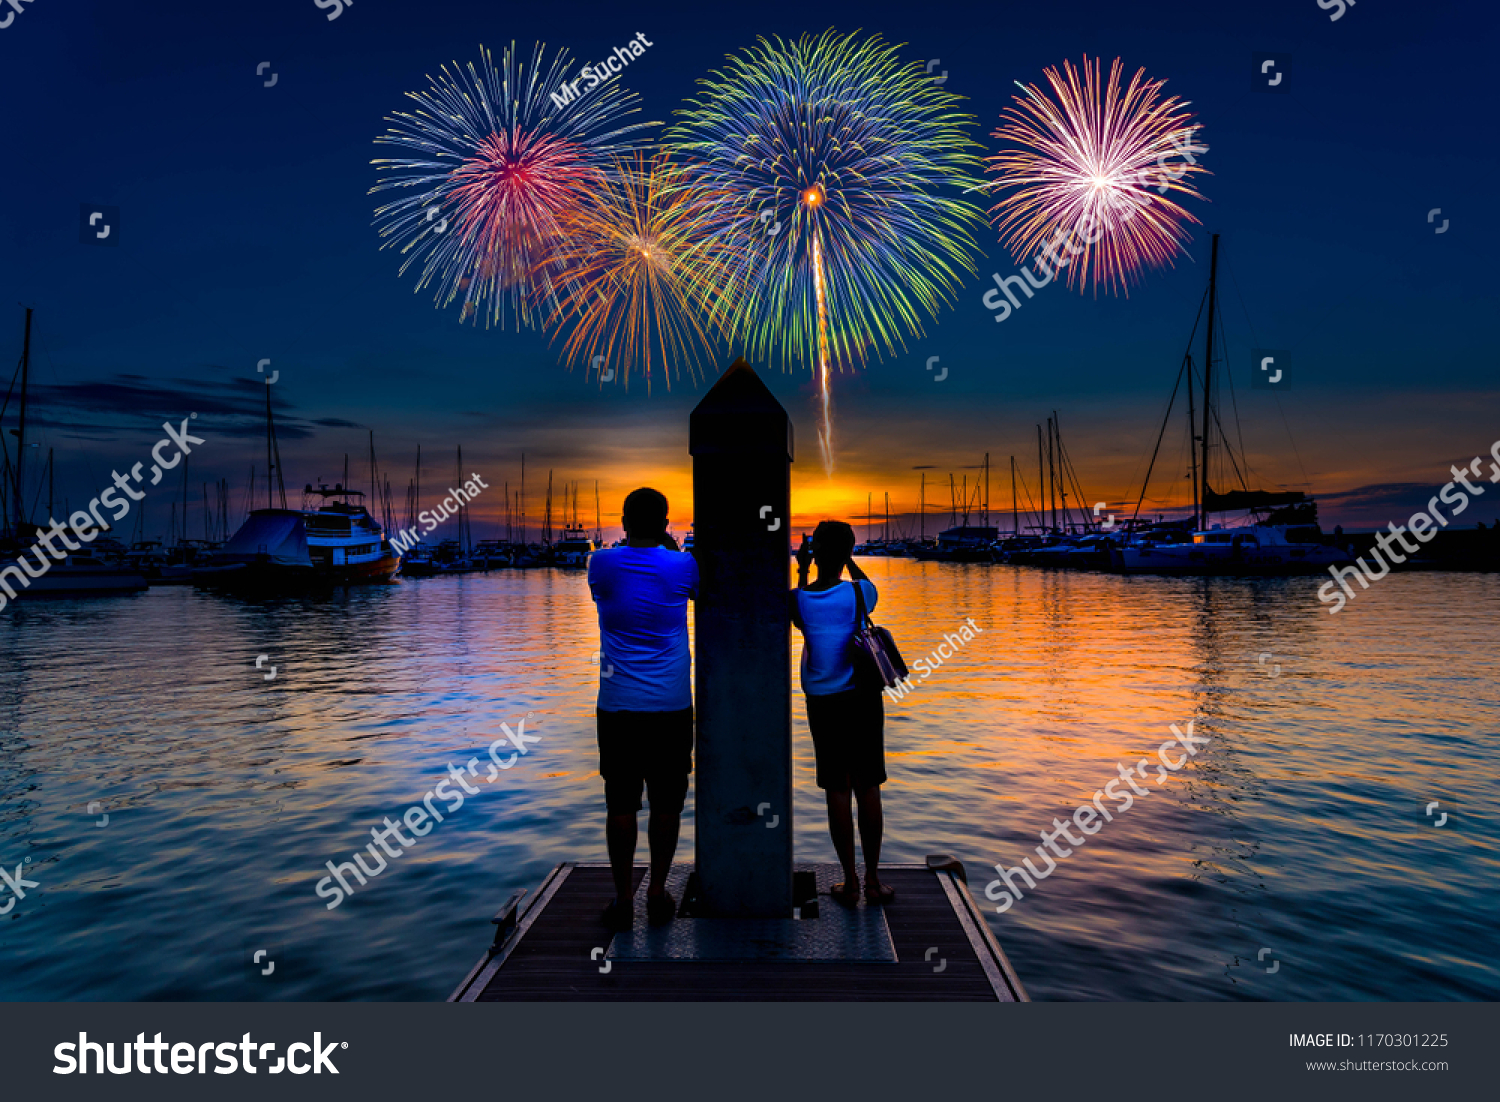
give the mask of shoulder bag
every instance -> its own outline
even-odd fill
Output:
[[[890,631],[873,623],[867,611],[860,583],[856,580],[851,582],[854,588],[856,611],[855,627],[851,647],[856,687],[877,692],[896,685],[910,673],[901,656]]]

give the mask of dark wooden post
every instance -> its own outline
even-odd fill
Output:
[[[792,427],[786,412],[750,366],[739,359],[704,397],[690,418],[690,452],[694,460],[694,552],[701,572],[696,607],[696,868],[704,913],[722,916],[790,917],[792,913],[791,708],[790,629],[787,609],[790,545],[789,499]]]

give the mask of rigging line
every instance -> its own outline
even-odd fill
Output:
[[[41,325],[36,325],[35,332],[38,342],[43,344],[43,349],[58,389],[62,390],[62,383],[50,350],[50,344],[46,343],[46,337]],[[90,455],[89,451],[83,451],[83,458],[84,465],[88,472],[91,484],[96,486],[100,484],[90,460]]]
[[[1303,485],[1311,489],[1311,484],[1303,464],[1281,402],[1279,394],[1275,394],[1274,398],[1289,440],[1303,477]],[[1258,346],[1260,340],[1248,313],[1246,303],[1231,264],[1225,263],[1230,273],[1230,277],[1242,306],[1242,311],[1246,314],[1247,325],[1250,330],[1252,338]],[[1241,440],[1240,444],[1241,452],[1245,455],[1246,471],[1250,471],[1248,456],[1243,446],[1242,431],[1239,427],[1239,416],[1236,403],[1235,412],[1237,428],[1240,432]],[[1321,326],[1338,306],[1336,303],[1314,328],[1314,331]],[[1230,381],[1232,404],[1234,401],[1234,392],[1231,372]],[[1220,316],[1222,321],[1222,310]]]
[[[1232,266],[1226,258],[1225,264],[1247,322],[1247,327],[1256,346],[1260,346],[1260,339],[1249,314],[1246,302]],[[1246,474],[1253,473],[1250,465],[1248,453],[1243,442],[1243,433],[1234,389],[1232,372],[1228,372],[1229,377],[1232,403],[1234,410],[1240,449],[1244,461]],[[1226,364],[1227,360],[1227,340],[1226,342]],[[1222,324],[1222,310],[1220,316]]]
[[[0,406],[0,426],[3,426],[5,413],[7,409],[21,370],[21,361],[18,357],[17,368],[4,401]],[[4,432],[0,430],[0,454],[4,459],[7,471],[9,470],[9,464],[8,441]]]
[[[1226,336],[1225,345],[1225,353],[1226,373],[1229,379],[1232,407],[1234,411],[1239,446],[1247,474],[1251,472],[1248,452],[1243,441],[1243,431],[1233,381],[1233,373],[1228,367],[1228,349]],[[1247,326],[1256,345],[1259,345],[1259,340],[1236,278],[1231,267],[1230,276],[1246,318]],[[1222,308],[1219,315],[1221,326],[1223,326]],[[1226,268],[1230,267],[1226,260]]]
[[[29,518],[34,517],[43,486],[44,480],[39,477],[31,508],[25,515]],[[49,447],[49,456],[45,467],[49,476],[53,475],[53,458]],[[51,516],[49,509],[48,523],[53,522],[55,518]],[[24,505],[24,493],[22,499]]]
[[[1229,366],[1227,328],[1224,323],[1222,308],[1219,312],[1220,331],[1223,335],[1225,374],[1228,381],[1237,432],[1240,455],[1244,464],[1244,474],[1240,470],[1240,465],[1235,459],[1233,449],[1227,446],[1227,434],[1219,418],[1218,410],[1214,411],[1215,422],[1219,424],[1221,436],[1226,442],[1224,450],[1229,456],[1233,467],[1243,489],[1249,490],[1245,475],[1250,472],[1249,457],[1243,441],[1243,433],[1237,403],[1237,397],[1233,380],[1234,373]]]
[[[1311,484],[1297,448],[1294,437],[1278,394],[1273,394],[1278,409],[1286,429],[1289,440],[1303,477],[1303,484],[1311,491]]]
[[[1077,496],[1077,502],[1081,515],[1087,506],[1086,497],[1083,492],[1074,466],[1059,436],[1059,447],[1062,469],[1065,482],[1070,479]],[[1086,515],[1083,520],[1083,525],[1087,527],[1087,520]]]
[[[1251,332],[1253,338],[1258,346],[1260,340],[1249,317],[1248,310],[1245,304],[1244,299],[1231,265],[1225,260],[1226,266],[1229,268],[1231,280],[1234,284],[1237,296],[1240,300],[1242,308],[1246,315],[1247,325]],[[1343,305],[1335,302],[1323,315],[1316,324],[1305,330],[1301,340],[1304,346],[1312,334],[1318,332],[1333,314]],[[1345,441],[1346,446],[1352,447],[1343,435],[1335,426],[1329,425],[1325,425],[1323,428],[1325,432],[1331,431]],[[1250,470],[1247,455],[1246,462],[1246,470]],[[1295,452],[1295,444],[1293,441],[1293,448]],[[1243,443],[1241,446],[1243,451]],[[1290,431],[1288,427],[1289,436]]]
[[[18,357],[17,365],[9,388],[3,404],[0,404],[0,420],[3,420],[4,413],[14,392],[16,384],[20,376],[22,364],[22,358]]]
[[[1191,371],[1191,347],[1202,319],[1202,313],[1208,297],[1208,290],[1206,286],[1200,298],[1199,310],[1195,316],[1195,321],[1186,344],[1180,366],[1176,384],[1162,419],[1162,424],[1142,488],[1132,520],[1138,516],[1140,507],[1148,488],[1152,470],[1169,420],[1178,389],[1181,383],[1184,367]],[[1191,425],[1189,428],[1191,448]]]
[[[1028,506],[1027,513],[1027,518],[1029,522],[1035,519],[1035,515],[1037,512],[1035,502],[1032,497],[1029,487],[1026,482],[1024,474],[1018,466],[1016,473]],[[1038,528],[1044,525],[1037,525]]]
[[[1148,488],[1149,482],[1172,411],[1185,371],[1190,367],[1190,360],[1185,356],[1172,391],[1148,468],[1132,518],[1132,525],[1137,519]]]
[[[1190,438],[1191,433],[1179,432],[1173,465],[1174,470],[1188,471],[1192,462],[1192,457],[1196,455],[1196,446]],[[1190,477],[1187,473],[1178,478],[1174,478],[1173,485],[1165,491],[1168,496],[1161,498],[1150,498],[1154,509],[1165,510],[1180,507],[1173,503],[1170,495],[1177,491],[1177,484]],[[1143,485],[1141,498],[1138,502],[1138,510],[1147,497],[1148,487]],[[1196,372],[1192,371],[1189,363],[1189,379],[1196,378]],[[1165,440],[1165,425],[1160,439]]]
[[[1259,345],[1260,340],[1250,317],[1243,294],[1232,266],[1226,259],[1225,266],[1229,271],[1231,281],[1234,285],[1237,297],[1240,303],[1247,322],[1247,328],[1250,332],[1254,341]]]
[[[1223,448],[1230,460],[1232,468],[1240,482],[1242,489],[1248,490],[1249,488],[1244,475],[1241,471],[1240,466],[1236,460],[1233,449],[1227,447]],[[1214,421],[1218,426],[1221,434],[1226,433],[1217,408],[1213,413]],[[1248,460],[1245,468],[1248,473]]]

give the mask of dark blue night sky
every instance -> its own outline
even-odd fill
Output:
[[[687,491],[686,415],[705,387],[605,389],[561,365],[545,334],[476,328],[414,289],[372,227],[375,144],[390,114],[443,63],[539,41],[592,60],[643,32],[654,44],[623,78],[644,99],[643,119],[667,122],[703,75],[758,36],[859,29],[883,34],[913,60],[939,59],[984,145],[1019,81],[1042,83],[1042,69],[1088,54],[1143,69],[1193,106],[1209,149],[1189,260],[1145,276],[1125,299],[1049,288],[998,327],[980,301],[992,272],[1017,268],[990,233],[979,274],[906,351],[836,385],[840,466],[830,486],[814,457],[810,376],[764,372],[797,423],[801,512],[862,512],[867,490],[911,508],[919,464],[944,472],[1013,454],[1035,467],[1035,423],[1056,409],[1089,496],[1134,501],[1206,279],[1209,233],[1222,233],[1222,307],[1240,424],[1261,485],[1317,492],[1326,526],[1396,521],[1500,436],[1495,368],[1495,10],[1479,3],[1355,4],[1336,22],[1314,1],[1012,4],[891,3],[543,4],[358,0],[333,22],[310,0],[237,5],[33,0],[0,34],[4,172],[0,174],[0,353],[11,367],[20,353],[23,304],[35,307],[33,439],[56,450],[57,498],[92,496],[160,436],[161,421],[197,411],[204,445],[193,480],[229,477],[237,504],[261,446],[259,359],[271,359],[289,487],[363,466],[369,427],[393,482],[404,489],[419,442],[434,480],[448,475],[457,443],[470,465],[512,479],[523,448],[533,469],[599,482],[608,501],[648,478]],[[1252,347],[1291,350],[1294,387],[1287,394],[1250,390]],[[79,244],[81,203],[119,207],[118,248]],[[1288,93],[1253,92],[1254,55],[1275,55]],[[1475,512],[1486,521],[1498,513],[1499,487]],[[950,372],[941,384],[923,366],[935,355]],[[166,531],[161,503],[150,525]]]

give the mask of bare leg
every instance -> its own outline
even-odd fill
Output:
[[[632,883],[634,854],[638,835],[637,817],[635,813],[607,814],[606,829],[607,846],[617,899],[623,906],[629,906],[633,895]]]
[[[829,819],[830,834],[837,855],[844,871],[844,883],[852,890],[857,887],[858,881],[855,861],[854,842],[854,826],[850,791],[846,789],[841,791],[825,790]]]
[[[648,896],[658,896],[664,892],[666,879],[671,867],[680,832],[680,814],[658,813],[652,809],[648,822],[648,837],[650,852],[650,879],[648,887]]]
[[[866,890],[873,886],[879,888],[878,866],[883,835],[883,813],[879,785],[857,791],[861,843],[866,865]]]

